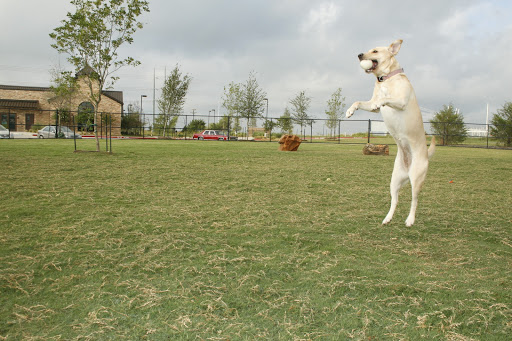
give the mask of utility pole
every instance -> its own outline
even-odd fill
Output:
[[[486,121],[487,133],[489,130],[489,105],[487,102],[486,109]]]
[[[154,76],[153,93],[153,107],[152,124],[152,131],[153,129],[155,120],[155,116],[156,110],[155,111],[156,101],[156,97],[155,99],[156,93],[156,70],[154,67]]]

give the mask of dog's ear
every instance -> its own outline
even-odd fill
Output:
[[[399,51],[401,47],[401,45],[403,41],[404,40],[401,39],[397,40],[390,45],[388,49],[390,53],[394,55],[398,54]]]

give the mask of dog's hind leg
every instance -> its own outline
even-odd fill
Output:
[[[403,152],[399,148],[395,161],[390,186],[391,202],[390,209],[388,213],[382,222],[383,225],[389,223],[392,219],[398,203],[398,199],[399,193],[401,187],[408,182],[409,178],[408,170],[408,166],[409,160],[404,156]]]
[[[415,221],[415,215],[418,203],[418,197],[424,182],[425,181],[428,168],[428,158],[421,158],[421,160],[415,160],[412,164],[409,172],[409,176],[411,183],[412,198],[411,202],[411,206],[409,215],[405,222],[407,227],[409,227],[413,225]]]

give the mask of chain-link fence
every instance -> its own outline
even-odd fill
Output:
[[[0,119],[2,138],[69,138],[73,137],[84,138],[93,138],[95,127],[101,139],[111,138],[170,139],[189,140],[194,139],[194,135],[206,129],[220,131],[231,140],[246,141],[263,141],[276,142],[283,134],[292,134],[300,136],[305,143],[346,143],[355,144],[378,143],[395,144],[382,120],[348,120],[310,119],[298,120],[290,118],[246,118],[212,115],[188,115],[168,116],[133,113],[99,113],[98,125],[94,125],[93,113],[39,111],[21,112],[9,109],[0,112]],[[436,136],[438,145],[450,145],[495,148],[509,148],[512,144],[512,127],[472,123],[456,124],[445,122],[424,122],[426,134]]]
[[[161,125],[151,124],[152,115],[143,115],[141,122],[145,122],[144,129],[136,128],[146,132],[146,136],[151,135],[161,138],[178,139],[193,139],[193,135],[203,129],[211,129],[222,130],[231,140],[236,139],[242,141],[265,141],[276,142],[283,134],[292,134],[300,136],[305,143],[357,143],[361,144],[372,143],[376,144],[380,143],[395,144],[382,120],[375,119],[363,120],[351,120],[307,119],[303,120],[276,118],[255,118],[249,119],[223,116],[203,115],[184,115],[176,116],[172,126],[165,127]],[[482,147],[491,148],[510,147],[512,138],[512,127],[472,123],[460,124],[445,122],[424,122],[425,131],[427,135],[436,136],[438,145]],[[197,122],[202,122],[201,129],[197,129]],[[499,139],[494,135],[497,131],[501,132]]]

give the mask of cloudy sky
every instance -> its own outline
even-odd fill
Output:
[[[505,0],[364,1],[260,0],[150,0],[150,12],[143,16],[144,28],[136,34],[134,43],[123,48],[122,56],[131,56],[143,62],[139,67],[120,69],[115,89],[124,92],[125,104],[140,103],[141,94],[145,96],[142,109],[150,114],[153,110],[153,86],[155,73],[156,95],[158,99],[165,74],[179,64],[182,72],[190,74],[193,78],[185,107],[185,113],[207,114],[211,109],[219,110],[224,87],[231,82],[244,83],[253,70],[269,101],[269,117],[280,117],[289,101],[303,90],[312,98],[309,116],[323,118],[327,101],[336,88],[342,87],[348,108],[354,100],[369,100],[375,78],[362,72],[356,55],[376,46],[387,46],[397,38],[404,40],[398,59],[412,83],[426,119],[445,104],[452,103],[461,110],[467,123],[485,123],[487,102],[492,114],[507,101],[512,101],[511,81],[512,75],[512,2]],[[0,85],[50,86],[50,69],[59,64],[66,66],[66,58],[51,48],[49,35],[73,9],[68,0],[1,0],[0,5]],[[355,118],[377,117],[373,114],[357,112]]]

